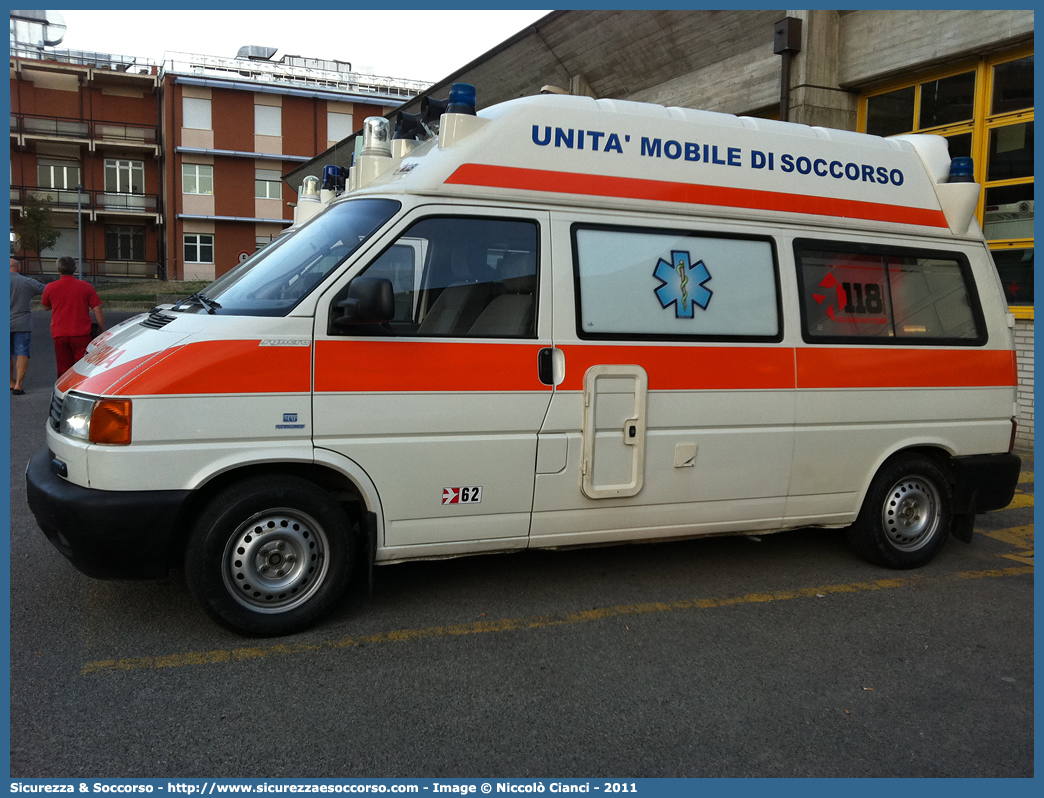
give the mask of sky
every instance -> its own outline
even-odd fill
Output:
[[[278,48],[276,59],[286,54],[347,61],[357,70],[382,76],[437,82],[548,13],[543,10],[398,10],[376,11],[344,10],[289,11],[250,8],[238,10],[58,10],[64,18],[67,29],[60,48],[142,57],[159,63],[167,51],[234,57],[241,46],[252,45]]]

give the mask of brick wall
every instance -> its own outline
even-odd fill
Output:
[[[1018,374],[1019,378],[1018,395],[1019,412],[1017,419],[1018,425],[1016,443],[1018,447],[1032,447],[1034,436],[1034,381],[1033,377],[1034,363],[1033,347],[1034,325],[1033,320],[1016,319],[1015,335],[1018,365]]]

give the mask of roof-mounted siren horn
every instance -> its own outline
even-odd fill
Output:
[[[951,159],[948,177],[945,183],[939,183],[936,187],[947,222],[952,232],[958,235],[968,234],[975,219],[974,213],[978,205],[980,186],[975,182],[973,158],[959,156]]]
[[[411,114],[399,111],[396,115],[394,132],[392,139],[392,158],[403,158],[423,141],[432,133],[424,123],[420,114]]]
[[[396,121],[393,136],[393,140],[416,140],[421,139],[427,135],[427,131],[421,114],[411,114],[399,111],[396,115]]]
[[[448,104],[448,100],[439,100],[426,96],[421,99],[421,119],[424,124],[437,126],[442,114],[445,113]]]

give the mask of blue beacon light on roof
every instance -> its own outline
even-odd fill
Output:
[[[477,103],[477,94],[474,86],[466,83],[454,83],[450,89],[446,111],[448,113],[453,113],[475,115]]]
[[[959,156],[953,158],[951,162],[948,180],[947,182],[951,183],[974,182],[974,178],[973,174],[974,170],[973,159],[969,157]]]

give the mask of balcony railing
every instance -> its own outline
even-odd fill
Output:
[[[159,194],[136,194],[109,192],[102,190],[84,190],[79,195],[75,189],[40,187],[10,186],[10,201],[12,206],[25,204],[29,195],[49,202],[54,206],[63,210],[77,208],[78,201],[83,210],[94,209],[105,211],[124,211],[134,213],[157,213],[159,201]]]
[[[156,213],[158,206],[158,195],[142,194],[112,193],[103,191],[94,192],[96,207],[100,210]]]
[[[31,196],[49,202],[54,206],[64,209],[76,208],[78,203],[78,195],[75,189],[17,186],[10,186],[10,201],[12,206],[26,204],[27,197]],[[79,196],[79,202],[84,209],[91,207],[92,198],[90,191],[83,191]]]
[[[36,116],[30,116],[12,113],[11,126],[11,132],[22,134],[84,139],[88,138],[89,130],[88,122],[71,118]]]
[[[377,95],[408,99],[421,93],[431,86],[430,82],[372,75],[358,72],[348,72],[300,65],[285,61],[274,62],[270,61],[176,52],[166,52],[167,59],[162,68],[164,73],[171,72],[192,75],[211,75],[234,79],[245,78],[254,81],[328,87],[343,91],[370,93]]]
[[[118,72],[137,74],[156,74],[158,67],[157,63],[148,59],[121,55],[89,51],[44,49],[25,45],[17,44],[11,46],[11,56],[20,58],[112,70]]]
[[[106,122],[93,122],[94,138],[106,141],[124,142],[151,145],[156,144],[158,137],[158,127],[135,126]]]
[[[11,133],[20,135],[86,139],[91,139],[107,143],[121,143],[133,145],[155,146],[159,139],[159,127],[146,125],[129,125],[124,123],[99,120],[81,120],[73,118],[41,116],[11,113]]]

